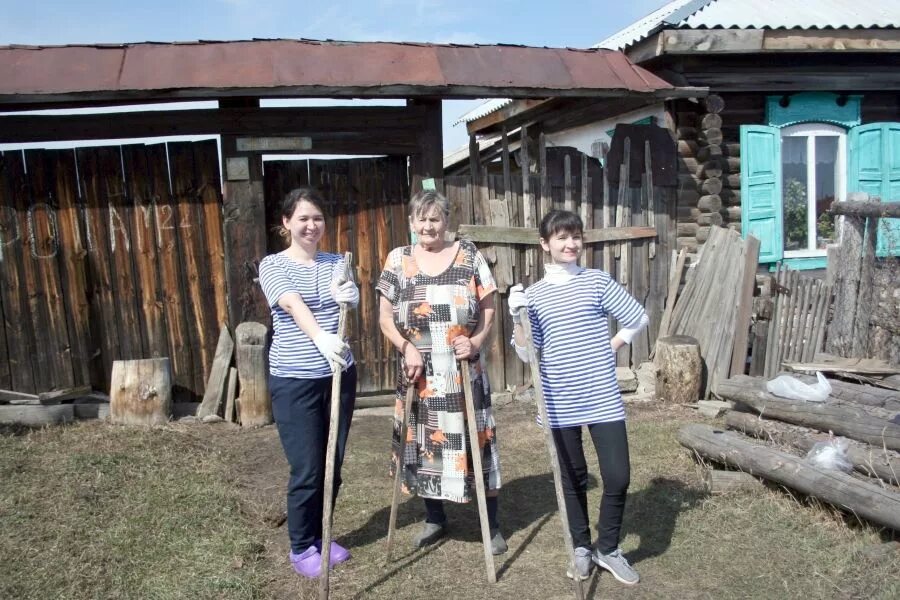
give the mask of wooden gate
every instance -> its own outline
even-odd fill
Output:
[[[276,233],[281,224],[280,207],[286,193],[295,187],[310,186],[319,190],[325,200],[326,230],[320,247],[327,252],[352,252],[356,279],[360,287],[361,297],[358,310],[352,312],[349,333],[351,346],[359,368],[358,391],[362,393],[392,390],[396,383],[396,352],[380,331],[378,324],[378,299],[375,293],[377,281],[390,249],[409,243],[409,228],[405,207],[409,196],[406,157],[383,157],[328,160],[270,161],[264,162],[268,252],[275,252],[285,249],[287,242]]]
[[[213,141],[81,148],[74,150],[33,150],[0,152],[0,388],[30,393],[90,384],[96,389],[107,390],[113,360],[170,356],[177,401],[191,400],[202,395],[220,327],[226,318],[221,198],[217,143]]]

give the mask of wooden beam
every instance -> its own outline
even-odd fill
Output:
[[[498,110],[467,123],[467,130],[470,135],[512,119],[523,115],[541,107],[545,107],[555,99],[549,98],[547,99],[531,99],[515,100],[510,104]]]
[[[302,136],[312,138],[311,152],[323,152],[323,148],[349,148],[357,145],[370,149],[385,148],[401,151],[391,153],[412,153],[417,148],[418,134],[423,129],[427,112],[418,107],[341,107],[285,108],[229,107],[215,110],[153,111],[107,114],[51,115],[16,115],[0,117],[0,143],[152,137],[179,135],[247,135]]]
[[[537,228],[521,227],[509,227],[463,224],[458,228],[457,236],[476,242],[486,242],[531,245],[537,245],[539,241],[539,234]],[[657,233],[654,227],[608,227],[601,229],[590,229],[584,231],[584,243],[591,243],[617,241],[655,237]]]
[[[414,194],[422,189],[422,180],[427,179],[433,179],[437,191],[443,193],[443,151],[442,128],[442,109],[441,100],[428,99],[408,100],[408,106],[425,112],[416,133],[417,148],[410,158],[410,192]]]
[[[707,54],[712,52],[727,53],[744,53],[753,52],[762,49],[764,31],[760,29],[682,30],[665,30],[662,34],[662,54],[687,54],[698,53]]]
[[[817,53],[854,51],[875,52],[895,52],[900,50],[900,31],[875,29],[855,30],[787,30],[739,29],[685,30],[677,29],[664,31],[638,45],[628,52],[629,58],[638,62],[666,54],[674,55],[728,53],[813,52]]]
[[[833,203],[829,212],[834,215],[840,215],[851,216],[861,218],[900,218],[900,202],[887,202],[883,203],[867,201],[847,201]]]

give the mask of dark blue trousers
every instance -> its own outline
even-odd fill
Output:
[[[290,466],[290,475],[287,492],[287,522],[292,551],[300,554],[322,536],[323,498],[326,451],[329,430],[332,378],[308,379],[286,378],[269,375],[269,384],[273,413],[283,448]],[[357,373],[355,364],[342,373],[340,399],[341,405],[334,478],[334,497],[336,500],[341,481],[341,469],[354,408]]]

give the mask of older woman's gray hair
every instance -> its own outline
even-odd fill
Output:
[[[411,217],[416,218],[426,214],[432,210],[432,208],[437,207],[443,216],[445,221],[449,219],[450,210],[449,203],[446,197],[437,191],[431,190],[423,190],[415,194],[412,198],[409,204],[409,213]]]

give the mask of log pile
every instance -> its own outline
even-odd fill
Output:
[[[722,112],[725,108],[722,97],[714,94],[707,97],[704,102],[706,112],[701,113],[685,111],[677,113],[678,125],[675,130],[677,141],[679,178],[677,212],[677,248],[694,252],[708,240],[712,228],[724,226],[740,231],[740,144],[725,142],[722,131]]]
[[[708,426],[692,424],[684,427],[677,435],[680,443],[702,457],[817,498],[879,525],[900,531],[900,445],[900,392],[878,391],[873,400],[869,396],[870,387],[836,380],[830,381],[834,393],[824,402],[806,402],[778,397],[766,391],[766,379],[741,375],[719,383],[716,395],[735,404],[736,409],[725,414],[725,422],[730,431],[721,431]],[[843,436],[847,447],[845,458],[854,471],[848,473],[814,464],[804,458],[816,443],[833,441],[836,436]]]

